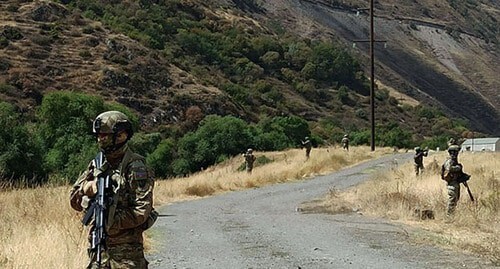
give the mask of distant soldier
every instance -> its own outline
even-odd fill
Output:
[[[256,158],[253,154],[253,150],[250,148],[249,148],[246,153],[243,154],[243,156],[245,159],[246,169],[247,173],[252,173],[253,167],[254,161],[255,163]]]
[[[305,147],[306,151],[306,159],[309,159],[312,146],[311,142],[309,138],[309,137],[306,136],[305,139],[305,141],[301,141],[303,147]]]
[[[448,152],[450,156],[443,164],[441,170],[441,178],[447,182],[447,191],[448,195],[447,208],[447,215],[453,214],[460,197],[460,183],[463,183],[468,189],[467,180],[471,177],[463,172],[463,166],[458,161],[458,155],[461,148],[457,145],[452,145],[448,148]],[[468,190],[472,201],[473,199],[469,189]]]
[[[345,150],[349,151],[349,139],[347,134],[345,134],[342,139],[341,141],[342,145],[342,148]]]
[[[415,172],[417,176],[423,171],[424,167],[423,162],[423,158],[428,156],[428,148],[425,148],[423,151],[420,147],[416,147],[415,149],[414,164],[415,168]]]

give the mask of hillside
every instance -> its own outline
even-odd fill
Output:
[[[143,124],[147,126],[160,119],[173,123],[180,118],[179,114],[190,105],[199,104],[204,108],[207,114],[224,112],[238,115],[244,112],[232,103],[225,101],[224,94],[216,88],[202,85],[190,74],[169,63],[160,53],[147,48],[136,41],[122,34],[111,31],[98,22],[85,19],[78,13],[71,13],[64,6],[46,1],[37,1],[25,3],[18,1],[2,1],[0,11],[0,28],[4,36],[8,36],[10,40],[1,50],[0,79],[2,83],[1,98],[17,105],[25,112],[29,113],[40,104],[43,95],[51,91],[68,90],[87,93],[101,96],[108,101],[114,101],[124,104],[140,113]],[[177,102],[171,102],[174,97],[181,99]]]
[[[136,32],[126,32],[121,25],[106,25],[99,21],[99,14],[83,1],[66,1],[67,5],[46,1],[22,1],[10,0],[0,2],[0,29],[2,37],[0,47],[0,98],[18,106],[23,113],[32,114],[45,94],[52,91],[67,90],[98,95],[108,100],[121,103],[139,112],[143,129],[156,130],[166,126],[186,121],[186,112],[191,107],[198,106],[204,114],[234,115],[254,122],[264,115],[298,115],[313,122],[325,118],[334,118],[337,126],[347,131],[369,126],[367,117],[369,102],[366,92],[366,79],[359,79],[348,86],[347,98],[342,102],[338,100],[341,92],[338,84],[304,79],[294,80],[300,73],[293,70],[287,75],[283,70],[266,66],[266,57],[273,59],[273,53],[264,54],[253,59],[251,53],[242,57],[238,51],[229,53],[236,64],[245,64],[247,75],[253,76],[252,81],[232,73],[235,66],[223,67],[224,63],[197,55],[169,39],[177,36],[167,34],[162,49],[154,49],[159,44]],[[443,30],[433,25],[446,22],[425,23],[402,18],[410,15],[420,19],[419,13],[407,7],[389,12],[390,3],[380,1],[377,5],[377,38],[390,40],[386,49],[377,48],[377,76],[379,87],[389,90],[379,92],[377,100],[377,120],[381,123],[392,121],[422,136],[432,136],[431,128],[436,123],[429,119],[424,119],[409,107],[401,108],[405,103],[415,105],[415,101],[444,110],[450,116],[466,119],[476,131],[497,135],[500,130],[498,84],[498,52],[493,41],[487,43],[479,37],[467,34],[469,29],[457,33],[461,39],[454,39]],[[215,33],[232,28],[244,31],[245,37],[254,36],[280,40],[279,32],[292,32],[307,40],[332,39],[351,47],[351,40],[367,38],[366,12],[357,18],[351,7],[359,7],[362,3],[344,1],[340,6],[334,1],[277,1],[217,1],[202,4],[195,1],[165,1],[166,8],[176,9],[167,18],[176,23],[180,16],[191,24],[197,23]],[[360,64],[367,74],[367,45],[359,44],[350,53],[361,59]],[[483,4],[490,14],[498,15],[498,6]],[[122,5],[139,10],[143,8],[124,0]],[[430,22],[438,15],[428,11]],[[455,15],[445,20],[460,22]],[[440,38],[441,43],[430,42]]]
[[[452,1],[404,1],[381,0],[375,2],[375,40],[386,41],[385,47],[379,43],[375,47],[376,77],[385,84],[426,104],[441,107],[452,115],[467,119],[474,128],[493,134],[500,134],[500,96],[498,92],[500,84],[499,68],[500,52],[498,45],[500,10],[497,1],[468,1],[464,3]],[[354,40],[369,40],[369,19],[367,10],[357,10],[368,7],[365,1],[353,1],[299,0],[295,1],[261,1],[266,17],[275,16],[289,28],[311,37],[325,36],[342,41],[348,46],[352,46]],[[365,70],[368,71],[369,55],[369,48],[367,43],[358,43],[352,51],[365,59]]]

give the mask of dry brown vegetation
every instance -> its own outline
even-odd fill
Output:
[[[0,241],[0,268],[82,268],[86,261],[86,238],[87,232],[81,225],[81,214],[71,209],[69,205],[69,186],[63,187],[42,187],[34,189],[24,189],[4,190],[0,192]],[[390,149],[379,149],[375,152],[371,152],[368,147],[354,147],[347,153],[338,148],[321,148],[313,149],[310,160],[305,161],[305,155],[303,150],[295,149],[283,152],[274,152],[256,153],[256,157],[263,155],[274,162],[255,167],[252,175],[237,171],[243,161],[243,157],[236,157],[224,163],[189,177],[170,180],[158,180],[155,189],[155,203],[157,207],[179,200],[194,199],[224,192],[257,187],[280,182],[298,180],[338,170],[343,167],[381,156],[390,152]]]
[[[445,183],[439,176],[441,163],[446,159],[446,153],[442,152],[433,154],[423,161],[427,168],[424,174],[418,177],[414,175],[413,164],[409,163],[396,167],[392,170],[376,174],[371,180],[343,192],[336,190],[331,190],[328,196],[319,201],[304,204],[304,210],[329,213],[343,213],[355,210],[365,215],[382,217],[409,225],[421,228],[410,234],[411,238],[417,242],[425,242],[456,250],[463,250],[481,255],[489,259],[496,265],[500,265],[500,172],[498,168],[500,164],[500,153],[464,153],[458,158],[464,166],[464,171],[472,175],[469,185],[477,202],[471,202],[465,188],[462,186],[460,199],[455,216],[448,218],[445,214],[447,197]],[[422,210],[433,210],[435,218],[422,220],[421,215]]]

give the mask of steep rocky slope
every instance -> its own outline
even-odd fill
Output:
[[[0,99],[17,105],[22,111],[30,113],[39,105],[44,94],[52,91],[67,90],[87,93],[101,96],[107,100],[122,103],[139,112],[143,127],[153,126],[160,121],[169,122],[182,121],[183,113],[190,106],[198,105],[207,114],[231,114],[245,116],[245,111],[229,100],[228,96],[216,88],[200,84],[193,75],[171,64],[157,52],[145,47],[138,42],[126,36],[111,31],[99,23],[85,19],[79,14],[69,12],[64,6],[48,1],[37,1],[22,3],[18,1],[1,1],[0,6],[0,37],[4,37],[0,49]]]
[[[45,93],[58,90],[70,90],[95,94],[127,105],[140,113],[143,127],[152,127],[184,121],[186,111],[193,106],[199,106],[205,114],[235,115],[250,120],[256,120],[258,116],[252,108],[242,107],[225,92],[200,79],[190,70],[183,70],[170,62],[159,52],[146,47],[131,38],[115,32],[98,22],[86,19],[80,14],[71,12],[63,5],[48,1],[25,1],[7,0],[0,3],[0,98],[16,104],[24,111],[32,113]],[[468,21],[442,1],[425,1],[418,4],[376,0],[376,39],[387,40],[386,46],[378,43],[376,49],[376,75],[379,86],[391,89],[391,94],[403,103],[416,101],[441,108],[451,115],[467,119],[475,130],[491,134],[500,134],[499,56],[499,51],[494,40],[487,40],[462,24]],[[201,4],[206,11],[204,15],[219,23],[245,23],[263,28],[272,23],[307,38],[331,39],[342,42],[361,59],[368,74],[368,44],[359,42],[353,47],[353,40],[368,39],[368,13],[356,10],[366,4],[362,1],[271,0],[265,1],[218,0]],[[296,105],[281,112],[276,109],[270,112],[296,114],[311,120],[331,115],[336,108],[309,100],[289,90],[289,86],[282,85],[283,95]],[[419,124],[411,115],[397,114],[393,107],[377,107],[377,120],[387,120],[389,114],[400,122]],[[499,6],[493,2],[482,7],[489,16],[498,17]],[[347,114],[354,114],[354,107],[343,106],[340,110]],[[367,108],[368,100],[361,96],[358,105]],[[201,5],[194,1],[179,1],[184,5]],[[217,70],[206,70],[217,76]],[[440,10],[449,14],[442,17]]]
[[[375,3],[375,40],[386,41],[385,46],[381,43],[377,43],[375,48],[376,70],[376,78],[385,84],[422,102],[440,107],[452,115],[467,119],[477,129],[496,135],[500,135],[500,64],[500,55],[497,43],[477,35],[471,28],[471,19],[460,15],[445,1],[425,1],[421,2],[381,0]],[[367,74],[369,70],[369,47],[367,43],[354,42],[369,39],[369,15],[365,9],[369,3],[361,1],[291,0],[262,1],[261,12],[255,15],[280,20],[283,24],[305,36],[331,38],[343,42],[348,46],[357,43],[351,51],[365,58]],[[478,8],[484,17],[490,17],[494,21],[500,19],[500,9],[494,1],[484,3]],[[496,27],[498,33],[498,23]]]

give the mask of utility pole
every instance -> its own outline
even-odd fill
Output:
[[[370,36],[369,40],[353,40],[353,42],[368,42],[370,43],[370,47],[369,51],[370,57],[370,78],[371,82],[370,87],[370,110],[371,138],[370,142],[371,146],[371,151],[375,151],[375,92],[374,94],[375,87],[374,64],[374,42],[381,42],[386,43],[386,40],[375,40],[374,33],[374,0],[370,0],[370,6],[368,9],[364,8],[359,10],[358,8],[356,16],[358,16],[360,11],[365,10],[369,10],[370,22]],[[353,48],[355,47],[355,43],[354,44]]]
[[[371,79],[370,96],[371,118],[371,151],[375,151],[375,124],[374,93],[375,82],[374,79],[374,40],[375,42],[374,35],[374,0],[370,0],[370,50],[371,72]]]

